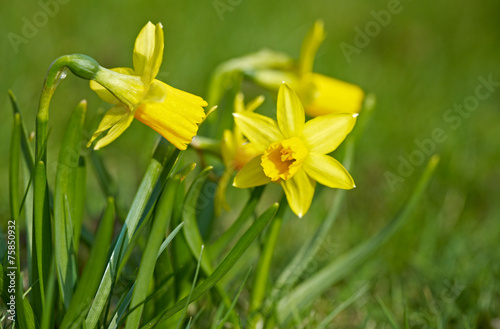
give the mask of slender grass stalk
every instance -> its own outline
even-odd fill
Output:
[[[416,207],[419,200],[439,161],[439,156],[434,155],[429,161],[425,170],[407,202],[393,219],[377,234],[371,238],[340,257],[329,263],[323,268],[306,280],[302,282],[289,293],[282,297],[277,306],[276,312],[279,323],[284,324],[294,312],[300,311],[321,295],[327,289],[333,284],[346,276],[358,266],[359,266],[399,229],[410,216]]]
[[[62,298],[66,310],[69,306],[77,280],[77,274],[75,242],[75,225],[82,223],[75,221],[76,217],[81,217],[81,214],[76,215],[76,210],[83,210],[83,206],[77,206],[75,193],[77,188],[83,188],[83,184],[77,185],[79,159],[82,131],[87,105],[86,101],[82,101],[75,109],[72,115],[62,142],[57,165],[56,182],[54,198],[54,230],[56,262],[58,274],[59,287],[62,293]]]
[[[259,217],[238,241],[221,263],[215,268],[214,272],[195,288],[189,301],[194,301],[200,297],[217,283],[234,265],[240,258],[244,252],[256,238],[274,216],[278,208],[278,204],[275,204],[270,207],[262,214]],[[179,301],[174,305],[141,327],[142,329],[151,328],[159,324],[183,309],[187,299],[187,297]]]
[[[260,309],[268,291],[270,270],[272,263],[272,259],[283,221],[284,214],[288,204],[285,196],[283,196],[278,210],[271,224],[267,235],[264,240],[264,245],[257,267],[251,295],[249,308],[250,316],[248,323],[248,328],[258,328],[263,320],[263,318]]]
[[[132,298],[130,304],[131,309],[135,308],[128,316],[125,328],[130,329],[138,328],[144,306],[143,303],[147,295],[148,287],[152,278],[158,253],[163,239],[171,218],[173,205],[175,201],[175,194],[179,184],[180,177],[176,175],[168,182],[158,202],[150,234],[144,251],[143,256],[133,291]]]
[[[255,208],[261,197],[266,186],[258,186],[253,189],[249,198],[247,202],[237,218],[234,222],[229,229],[228,229],[212,244],[207,247],[208,254],[212,256],[212,259],[216,259],[221,253],[230,243],[241,229],[249,218],[254,214]]]
[[[112,252],[98,290],[90,310],[85,321],[85,325],[87,329],[92,329],[96,327],[100,317],[110,297],[111,289],[116,279],[120,265],[123,259],[123,254],[132,239],[141,218],[149,202],[154,190],[162,175],[167,176],[176,163],[179,153],[176,148],[173,152],[169,152],[169,144],[166,140],[161,139],[158,145],[131,207],[129,213]]]

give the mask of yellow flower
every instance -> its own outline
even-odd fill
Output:
[[[133,68],[115,68],[110,70],[100,67],[93,81],[90,82],[90,86],[104,101],[116,105],[105,114],[96,131],[89,142],[88,146],[102,133],[109,129],[108,133],[96,143],[94,149],[98,149],[107,145],[119,137],[131,123],[134,117],[156,131],[179,149],[184,150],[196,134],[199,125],[205,117],[205,113],[203,109],[207,104],[202,98],[175,88],[155,79],[159,71],[163,55],[164,43],[162,25],[149,22],[140,32],[136,40],[133,55]]]
[[[221,152],[225,170],[220,179],[215,196],[215,209],[216,215],[220,214],[223,208],[227,210],[230,209],[225,197],[228,183],[234,171],[239,171],[249,161],[260,153],[243,135],[236,125],[232,131],[227,129],[223,132],[223,136],[221,146]],[[234,113],[252,113],[255,109],[261,105],[264,100],[264,96],[259,96],[250,102],[245,106],[244,101],[244,97],[242,93],[238,93],[235,98],[234,105]]]
[[[312,72],[315,54],[325,37],[324,27],[322,21],[316,21],[306,37],[302,45],[300,57],[296,67],[290,70],[262,69],[258,69],[248,74],[256,81],[263,86],[274,90],[278,89],[282,81],[286,82],[296,91],[303,103],[305,108],[305,112],[310,116],[315,116],[324,115],[332,113],[359,113],[364,96],[364,92],[359,86],[352,84],[317,73]]]
[[[233,185],[240,188],[247,188],[266,184],[272,182],[279,182],[284,190],[290,207],[295,214],[301,217],[308,211],[312,201],[316,182],[332,188],[351,189],[355,187],[353,179],[344,167],[335,159],[327,155],[339,146],[355,125],[357,114],[337,113],[321,116],[305,122],[305,114],[303,106],[297,95],[287,84],[283,83],[279,89],[277,109],[277,121],[259,114],[246,112],[233,114],[237,126],[259,152],[259,156],[255,157],[246,164],[235,177]]]

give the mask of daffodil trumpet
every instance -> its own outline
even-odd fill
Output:
[[[104,116],[88,144],[88,146],[104,132],[109,132],[95,144],[94,149],[102,148],[118,138],[129,126],[134,118],[151,127],[180,150],[184,150],[198,131],[198,126],[206,116],[203,107],[208,105],[201,97],[182,91],[156,79],[162,61],[164,45],[162,25],[149,22],[143,28],[136,39],[133,56],[133,68],[123,68],[105,69],[89,56],[78,54],[62,56],[53,62],[47,74],[37,117],[37,156],[41,156],[47,133],[48,111],[51,98],[60,80],[64,78],[68,70],[81,78],[90,80],[90,86],[103,100],[114,105]]]
[[[238,173],[234,179],[233,185],[240,188],[248,188],[273,182],[278,183],[282,186],[291,209],[297,216],[301,217],[306,214],[311,204],[314,193],[316,182],[331,188],[351,189],[355,187],[354,180],[344,167],[332,157],[327,155],[335,150],[352,130],[356,122],[357,114],[345,113],[334,113],[318,117],[305,122],[305,113],[304,108],[298,96],[287,84],[283,83],[279,89],[277,109],[277,121],[256,113],[234,113],[236,126],[249,141],[257,151],[258,155],[252,158]]]

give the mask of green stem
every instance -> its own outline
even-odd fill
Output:
[[[264,246],[257,267],[250,303],[250,314],[254,314],[250,316],[248,328],[257,328],[259,323],[263,321],[262,315],[259,311],[265,298],[268,288],[269,275],[272,262],[272,259],[283,221],[284,214],[287,204],[285,196],[283,197],[276,215],[272,222],[265,239]]]
[[[73,54],[59,57],[51,64],[46,76],[41,96],[36,119],[36,156],[38,161],[46,162],[46,156],[44,151],[47,137],[47,127],[49,116],[49,105],[56,88],[60,81],[66,77],[68,69],[73,73],[79,77],[89,80],[93,79],[100,68],[99,64],[95,60],[88,56],[80,54]]]
[[[249,217],[254,213],[256,205],[260,200],[260,198],[264,190],[265,186],[259,186],[254,188],[247,203],[241,212],[238,217],[228,230],[225,231],[213,244],[209,246],[207,251],[211,258],[212,259],[216,259],[220,255],[224,248],[226,248],[243,226]]]

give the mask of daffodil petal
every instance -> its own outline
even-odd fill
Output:
[[[93,80],[90,80],[90,88],[103,100],[108,103],[116,105],[122,103],[113,94],[100,84]],[[118,73],[130,75],[134,75],[134,71],[130,68],[122,67],[117,67],[119,68],[114,68],[110,70]]]
[[[223,162],[226,168],[228,168],[232,167],[232,162],[235,156],[235,152],[236,148],[234,137],[232,131],[225,129],[223,133],[222,141],[221,146],[221,151]]]
[[[265,100],[265,97],[262,95],[260,95],[256,97],[251,101],[247,104],[245,110],[251,112],[255,111]]]
[[[284,138],[278,127],[276,122],[270,118],[256,113],[248,112],[241,113],[233,113],[236,125],[254,146],[258,151],[263,152],[271,143],[282,140]]]
[[[299,98],[296,94],[287,84],[283,83],[279,89],[277,107],[277,120],[280,130],[286,139],[296,136],[300,136],[304,128],[305,114],[303,106]]]
[[[149,21],[140,32],[136,40],[133,55],[133,62],[135,74],[141,77],[142,80],[145,85],[149,85],[157,75],[162,62],[164,46],[164,38],[162,26],[159,22],[156,26]]]
[[[103,132],[110,128],[118,122],[123,119],[123,117],[128,115],[131,112],[124,106],[120,105],[114,107],[107,111],[101,120],[97,129],[93,134],[90,140],[87,145],[88,148],[95,139],[99,137]]]
[[[215,215],[218,216],[222,213],[222,209],[226,210],[226,211],[230,210],[230,206],[228,204],[226,200],[226,193],[228,185],[230,179],[232,174],[232,170],[226,170],[222,175],[219,180],[216,190],[214,200]]]
[[[335,159],[327,155],[316,153],[310,153],[308,159],[303,163],[303,167],[306,173],[313,179],[321,184],[332,188],[351,189],[355,187],[354,180],[345,168]]]
[[[135,118],[152,128],[174,145],[181,150],[185,150],[192,139],[196,134],[198,130],[198,125],[202,122],[205,117],[205,113],[202,107],[176,95],[172,93],[164,93],[163,97],[159,98],[157,102],[153,101],[147,102],[138,107],[135,112]],[[167,85],[157,80],[155,88],[165,88]]]
[[[312,73],[303,78],[304,102],[307,114],[313,117],[333,113],[359,113],[361,108],[364,97],[364,92],[359,86],[316,73]]]
[[[309,210],[314,195],[315,185],[315,181],[310,178],[303,170],[299,170],[293,177],[287,180],[282,180],[281,184],[284,190],[290,207],[293,212],[300,218]]]
[[[127,114],[123,115],[120,120],[113,124],[106,135],[97,142],[94,148],[96,150],[108,145],[120,136],[130,125],[134,117],[131,112],[127,112]]]
[[[233,182],[233,186],[240,188],[248,188],[267,184],[271,182],[271,179],[265,175],[261,166],[261,156],[256,156],[245,165],[238,173],[235,177]]]
[[[340,114],[335,113],[323,116],[320,116],[308,121],[304,126],[303,137],[310,151],[322,154],[326,154],[331,152],[337,148],[351,131],[355,125],[357,114]]]
[[[321,20],[317,20],[313,26],[309,31],[303,42],[300,55],[299,66],[299,70],[301,75],[305,74],[312,71],[313,67],[314,60],[317,50],[325,38],[324,25]]]

